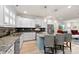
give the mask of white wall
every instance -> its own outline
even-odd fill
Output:
[[[79,30],[79,18],[75,18],[77,19],[73,19],[65,21],[64,22],[65,26],[66,24],[65,30],[71,31],[69,30],[74,29],[75,29]],[[67,26],[67,24],[68,24],[68,25]]]

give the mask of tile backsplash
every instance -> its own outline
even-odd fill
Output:
[[[6,36],[11,34],[15,32],[15,29],[13,28],[4,27],[0,27],[0,37]]]

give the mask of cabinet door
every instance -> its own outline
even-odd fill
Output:
[[[3,16],[4,20],[3,18],[4,22],[4,26],[10,26],[8,27],[12,26],[11,27],[15,26],[15,15],[16,15],[14,6],[4,6],[3,9]]]
[[[46,27],[46,22],[43,20],[42,19],[42,23],[41,27],[44,28]]]
[[[3,6],[0,5],[0,26],[3,26]]]
[[[35,21],[33,19],[25,18],[18,16],[16,22],[16,26],[19,27],[26,27],[30,28],[31,27],[35,27]]]
[[[7,54],[14,54],[14,43],[6,53]]]
[[[16,27],[22,27],[23,25],[22,26],[23,20],[24,19],[18,16],[17,16],[16,20],[17,18],[16,23]]]
[[[30,27],[34,28],[35,26],[35,20],[33,19],[28,19],[28,25],[29,29]]]
[[[20,52],[20,39],[19,38],[15,41],[14,46],[14,54],[19,54]]]
[[[42,23],[40,19],[36,19],[35,24],[38,24],[40,27],[42,24]]]
[[[4,8],[4,12],[3,19],[4,17],[3,21],[4,19],[4,24],[7,25],[9,25],[9,10],[5,5]]]
[[[15,15],[11,10],[10,13],[10,25],[15,26]]]

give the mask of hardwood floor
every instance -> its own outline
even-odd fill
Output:
[[[21,54],[44,54],[40,52],[39,51],[36,45],[36,41],[27,41],[29,42],[24,42],[21,50]],[[71,53],[69,48],[65,48],[65,54],[79,54],[79,40],[74,40],[76,41],[72,41],[72,51]],[[58,54],[62,54],[62,51],[58,51]]]
[[[37,46],[36,45],[36,41],[27,41],[29,42],[24,42],[21,50],[21,54],[34,54],[39,53],[38,50]]]

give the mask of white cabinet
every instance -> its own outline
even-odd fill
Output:
[[[22,36],[24,35],[21,35],[20,38],[20,50],[22,48],[23,42]]]
[[[33,19],[28,19],[28,27],[30,27],[34,28],[35,26],[35,20]]]
[[[42,21],[40,19],[36,19],[35,22],[35,24],[37,24],[41,26],[42,25]]]
[[[18,16],[16,22],[16,27],[25,27],[30,28],[30,27],[34,28],[35,27],[35,23],[34,19],[26,18]]]
[[[3,6],[3,16],[4,24],[9,25],[9,17],[10,19],[9,14],[9,9],[5,6]]]
[[[35,22],[35,24],[38,24],[42,27],[40,28],[45,28],[46,26],[46,24],[43,19],[36,19]]]
[[[34,19],[26,18],[18,16],[17,15],[16,26],[17,27],[24,27],[31,28],[29,27],[34,28],[35,28],[35,25],[38,24],[43,28],[44,27],[46,27],[46,24],[43,19]]]
[[[7,54],[14,54],[14,44],[13,44],[6,53]]]
[[[23,26],[24,22],[24,21],[22,17],[17,17],[16,20],[17,18],[16,23],[16,27],[23,27],[24,25]]]
[[[4,5],[0,6],[0,26],[4,27],[9,26],[9,27],[12,26],[10,27],[15,26],[16,13],[15,6],[2,6]]]
[[[0,26],[3,26],[3,7],[4,6],[0,5]]]
[[[4,6],[4,20],[5,26],[11,26],[11,27],[15,26],[15,20],[16,12],[14,6]]]
[[[34,40],[35,38],[35,32],[24,32],[21,36],[21,38],[20,39],[24,41],[30,40]]]
[[[42,22],[42,26],[40,27],[45,28],[46,28],[46,24],[47,25],[45,21],[43,19]]]

